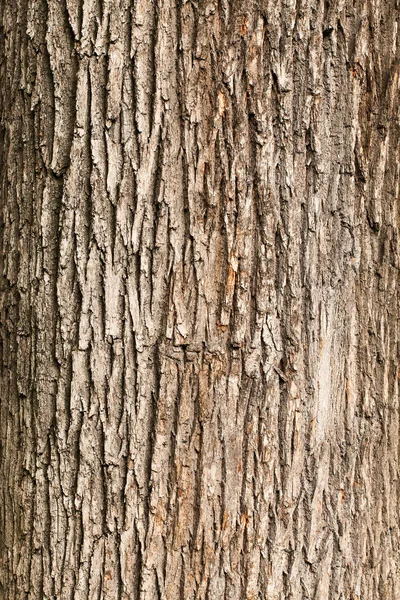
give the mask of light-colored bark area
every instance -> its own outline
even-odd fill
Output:
[[[1,189],[0,600],[397,600],[400,596],[399,515],[399,66],[398,3],[393,0],[134,0],[2,0],[0,6]]]

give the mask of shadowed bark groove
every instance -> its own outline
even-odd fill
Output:
[[[299,0],[221,1],[145,0],[17,0],[0,4],[0,232],[1,246],[0,467],[0,598],[6,600],[203,600],[242,599],[394,600],[400,598],[399,515],[399,133],[399,6],[386,0]]]

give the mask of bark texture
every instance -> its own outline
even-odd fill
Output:
[[[399,17],[398,0],[0,0],[1,227],[0,600],[396,600],[400,599],[399,472]]]

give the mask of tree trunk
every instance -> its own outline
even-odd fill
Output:
[[[400,598],[399,513],[399,138],[399,8],[397,0],[135,0],[1,0],[1,246],[0,600],[300,600],[396,600]]]

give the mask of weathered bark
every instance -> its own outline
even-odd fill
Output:
[[[1,0],[1,245],[0,600],[310,599],[400,599],[399,512],[399,233],[399,6],[394,0],[198,0]]]

